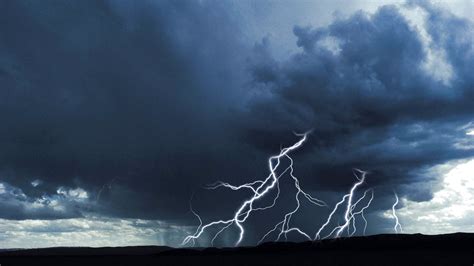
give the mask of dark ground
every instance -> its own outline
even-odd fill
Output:
[[[201,250],[195,249],[174,249],[166,247],[151,246],[110,248],[54,248],[10,251],[0,252],[0,266],[19,265],[165,265],[237,265],[241,266],[250,265],[382,265],[447,265],[451,266],[466,265],[470,266],[474,265],[474,234],[458,233],[454,234],[429,236],[417,234],[413,235],[380,235],[332,240],[326,240],[317,242],[291,243],[267,243],[257,247],[227,248],[223,249],[211,248]]]

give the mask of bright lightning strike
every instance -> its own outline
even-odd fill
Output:
[[[287,155],[285,156],[290,160],[290,164],[289,168],[291,177],[294,181],[295,186],[297,190],[295,197],[297,205],[294,209],[286,214],[285,215],[283,220],[276,224],[274,228],[266,233],[260,240],[259,243],[263,241],[269,234],[278,230],[280,231],[277,237],[276,241],[280,240],[282,236],[287,240],[287,234],[291,232],[295,232],[303,236],[309,240],[312,240],[310,236],[302,230],[296,227],[290,226],[290,222],[292,217],[299,209],[301,205],[300,200],[300,196],[307,199],[310,203],[319,206],[327,206],[326,203],[321,200],[315,198],[310,195],[302,190],[299,185],[299,180],[294,175],[293,163],[293,159]]]
[[[351,236],[355,234],[356,230],[355,221],[356,215],[361,215],[365,223],[364,230],[364,235],[366,230],[367,224],[367,220],[365,219],[364,212],[370,205],[373,199],[373,190],[366,190],[363,195],[353,204],[354,196],[356,189],[364,183],[366,176],[367,172],[358,169],[354,169],[354,175],[358,181],[354,184],[348,193],[344,195],[340,201],[336,204],[332,211],[329,215],[326,221],[318,230],[314,238],[314,240],[324,239],[333,236],[336,238],[340,237],[346,229],[348,235]],[[330,223],[334,215],[338,209],[345,201],[346,203],[346,208],[344,214],[344,223],[333,228],[331,232],[322,238],[321,235],[324,230]],[[371,192],[371,196],[367,204],[358,211],[354,212],[357,207],[366,197],[369,191]],[[352,233],[350,226],[352,223]]]
[[[238,229],[239,235],[235,245],[239,245],[243,239],[245,233],[244,224],[252,212],[266,210],[274,207],[280,195],[280,178],[288,172],[296,189],[295,198],[296,206],[284,215],[283,219],[280,221],[260,239],[259,243],[268,238],[271,234],[276,233],[276,242],[284,238],[286,241],[288,233],[296,233],[310,240],[317,240],[332,237],[338,238],[346,231],[348,236],[352,236],[357,232],[356,223],[356,217],[361,216],[364,222],[364,227],[363,234],[365,234],[367,227],[367,221],[364,215],[364,211],[369,207],[374,197],[374,193],[372,189],[365,190],[362,196],[355,198],[356,191],[365,181],[367,172],[358,169],[354,169],[354,175],[357,180],[353,185],[348,193],[337,203],[325,222],[318,230],[314,238],[299,228],[292,225],[291,220],[301,207],[301,200],[305,200],[313,205],[320,206],[328,206],[325,202],[310,195],[301,188],[299,179],[294,175],[293,160],[289,154],[300,147],[306,141],[307,133],[300,135],[301,139],[293,145],[282,149],[278,155],[271,156],[268,160],[268,165],[270,173],[264,180],[259,180],[239,185],[234,185],[221,181],[212,184],[207,187],[209,189],[217,189],[223,187],[234,191],[243,190],[247,190],[252,193],[251,197],[244,201],[234,213],[233,217],[226,220],[219,220],[213,221],[204,225],[200,216],[191,208],[191,212],[199,219],[199,225],[194,234],[189,235],[183,240],[182,245],[190,244],[195,245],[195,241],[203,235],[206,231],[212,227],[218,227],[218,231],[212,236],[211,246],[220,234],[233,225]],[[330,233],[321,238],[321,234],[331,222],[335,214],[341,205],[345,202],[344,223],[333,228]],[[276,190],[273,201],[270,205],[262,207],[253,206],[257,201],[269,194],[271,190]],[[283,158],[289,160],[289,166],[278,174],[277,171]],[[363,202],[367,202],[361,207]]]
[[[363,219],[364,223],[364,227],[363,234],[364,236],[366,233],[367,225],[367,221],[364,215],[364,211],[369,207],[374,197],[374,193],[372,189],[370,189],[371,195],[370,199],[369,200],[365,206],[361,208],[358,212],[352,213],[351,212],[351,217],[353,217],[356,215],[360,214]],[[350,236],[354,235],[356,232],[355,219],[351,219],[352,221],[353,228],[353,232]],[[359,199],[359,200],[355,205],[359,204],[357,203],[360,201],[365,198],[366,194],[369,190],[366,190],[364,193],[363,197]],[[352,209],[353,209],[356,207],[354,206]]]
[[[251,197],[243,202],[235,212],[231,219],[213,221],[202,226],[202,220],[193,210],[193,214],[197,216],[200,222],[196,232],[188,236],[183,240],[182,244],[185,245],[189,243],[194,244],[197,239],[209,228],[215,226],[221,226],[220,230],[212,237],[211,244],[225,230],[234,224],[239,231],[239,236],[235,244],[236,246],[240,244],[244,236],[245,232],[243,225],[252,212],[264,210],[274,207],[280,194],[279,180],[288,170],[290,176],[294,182],[295,187],[297,191],[295,195],[296,203],[296,207],[285,215],[282,221],[281,221],[261,239],[263,240],[272,232],[279,230],[278,239],[282,237],[286,238],[288,233],[295,232],[311,240],[308,234],[296,227],[291,226],[291,218],[299,209],[301,204],[300,200],[305,199],[310,203],[317,206],[327,206],[325,202],[312,196],[301,189],[298,178],[293,174],[293,160],[289,155],[289,153],[299,148],[307,140],[307,133],[300,135],[301,139],[293,145],[282,149],[278,155],[271,156],[268,160],[268,165],[270,173],[266,179],[252,182],[237,186],[224,182],[218,182],[208,187],[210,189],[216,189],[222,187],[228,188],[234,190],[248,189],[253,193]],[[274,189],[276,189],[276,195],[271,205],[263,207],[255,207],[254,204]],[[289,166],[278,175],[276,172],[283,158],[289,159]]]
[[[399,200],[398,196],[394,191],[394,193],[396,200],[392,207],[392,214],[394,218],[396,223],[395,222],[394,231],[398,234],[403,232],[401,224],[400,225],[398,217],[396,213],[396,209],[395,209],[399,202]]]

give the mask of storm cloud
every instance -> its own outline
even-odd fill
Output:
[[[272,44],[277,37],[261,32],[261,40],[256,43],[249,39],[238,5],[219,1],[1,1],[0,6],[0,187],[0,218],[17,220],[30,219],[84,219],[92,214],[107,217],[160,220],[187,226],[196,222],[188,210],[190,196],[204,185],[220,180],[238,183],[267,175],[267,156],[297,140],[293,133],[311,131],[307,144],[296,153],[297,170],[307,190],[324,193],[331,199],[337,198],[353,182],[352,168],[356,167],[370,172],[369,184],[379,189],[381,200],[375,204],[374,215],[387,208],[387,198],[395,188],[404,197],[415,202],[429,201],[434,195],[433,183],[439,178],[431,170],[437,165],[474,156],[474,140],[467,132],[474,128],[474,41],[474,23],[424,1],[382,6],[372,13],[361,10],[347,16],[336,16],[328,25],[315,27],[294,25],[294,52],[287,59],[272,55]],[[204,208],[216,202],[202,197],[199,205]],[[220,208],[210,208],[208,215],[219,215]],[[223,206],[235,199],[222,200]]]
[[[308,172],[321,177],[322,184],[337,185],[350,168],[355,166],[373,171],[376,181],[386,184],[398,184],[415,182],[420,177],[418,171],[448,160],[472,156],[473,152],[470,137],[466,135],[466,126],[471,122],[474,109],[473,82],[470,72],[474,59],[472,23],[426,4],[411,6],[422,9],[426,14],[427,32],[434,40],[428,46],[417,25],[412,25],[396,6],[384,6],[372,14],[358,12],[350,17],[336,20],[328,26],[320,28],[295,27],[294,32],[298,39],[297,44],[303,50],[287,61],[277,63],[270,57],[261,56],[253,69],[254,81],[266,97],[255,99],[252,104],[246,140],[259,145],[264,138],[283,139],[290,130],[304,131],[312,128],[312,151],[308,152]],[[435,65],[426,65],[433,50],[446,55]],[[438,73],[437,67],[449,69],[450,73]],[[256,50],[265,51],[265,41]]]
[[[240,51],[239,40],[233,36],[237,30],[227,19],[225,10],[217,4],[179,3],[170,2],[116,3],[89,1],[47,3],[6,1],[2,4],[1,43],[1,119],[3,123],[1,135],[2,151],[0,155],[1,161],[2,179],[11,184],[22,188],[26,194],[55,193],[58,186],[79,186],[96,193],[106,184],[114,180],[116,206],[125,206],[121,214],[140,210],[134,216],[156,215],[151,209],[163,213],[174,207],[167,202],[173,202],[177,191],[184,191],[177,198],[183,202],[188,200],[190,189],[200,184],[201,176],[222,174],[223,170],[213,170],[231,143],[227,141],[234,132],[228,129],[229,115],[235,107],[236,81],[240,71],[231,72],[241,64],[235,53]],[[34,189],[29,183],[35,179],[44,180],[44,185]],[[129,207],[122,200],[129,197]],[[181,183],[181,188],[172,188]]]

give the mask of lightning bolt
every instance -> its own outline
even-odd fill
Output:
[[[301,189],[299,179],[294,175],[293,160],[289,155],[289,153],[299,148],[306,141],[308,132],[303,134],[295,134],[301,137],[299,141],[289,147],[283,148],[278,155],[273,155],[268,160],[268,166],[270,173],[264,180],[259,180],[241,185],[232,185],[228,183],[219,181],[207,187],[210,189],[215,189],[223,187],[236,191],[246,189],[252,192],[252,196],[243,202],[235,212],[232,218],[225,220],[218,220],[202,225],[202,220],[193,210],[193,214],[197,216],[200,221],[200,225],[195,233],[186,237],[181,244],[185,245],[189,243],[193,244],[208,228],[215,226],[222,226],[214,236],[211,241],[211,245],[221,233],[234,224],[239,231],[239,235],[235,245],[239,245],[244,237],[245,231],[243,224],[248,218],[252,212],[266,210],[275,206],[276,202],[280,195],[280,191],[279,180],[288,170],[297,190],[295,195],[296,203],[296,207],[286,214],[280,222],[262,238],[262,240],[272,232],[279,229],[278,241],[283,235],[286,239],[287,234],[291,232],[296,232],[311,240],[308,234],[296,227],[290,225],[291,219],[301,206],[300,200],[305,199],[310,203],[317,206],[327,206],[325,202],[312,196]],[[268,194],[276,188],[276,194],[271,205],[263,207],[255,207],[254,204]],[[289,159],[289,166],[278,175],[276,171],[280,165],[283,158]]]
[[[195,235],[198,231],[199,233],[200,228],[201,228],[203,223],[201,218],[194,210],[192,204],[192,200],[194,196],[194,193],[193,193],[189,202],[190,211],[191,211],[194,216],[196,216],[199,221],[199,224],[196,230]],[[192,244],[194,247],[195,243],[195,239],[190,240],[192,241]]]
[[[330,237],[334,235],[335,238],[339,238],[346,229],[349,237],[356,233],[355,219],[357,215],[361,215],[365,223],[364,228],[364,236],[366,230],[367,224],[367,220],[365,219],[364,212],[370,205],[373,199],[373,190],[371,189],[365,191],[363,195],[353,204],[354,196],[356,189],[364,183],[367,173],[368,172],[358,169],[354,169],[354,175],[358,181],[354,183],[349,192],[343,196],[341,200],[337,202],[335,206],[329,215],[326,221],[318,230],[315,235],[314,240],[325,239]],[[339,208],[346,201],[346,208],[344,214],[344,223],[333,228],[331,232],[322,238],[321,234],[324,230],[330,223],[334,215]],[[369,191],[371,192],[371,196],[366,205],[356,212],[354,211],[357,207],[366,197]],[[351,234],[350,227],[351,223],[353,230]]]
[[[359,169],[353,169],[354,176],[357,180],[352,186],[349,192],[343,196],[341,200],[337,203],[329,215],[326,221],[318,230],[314,238],[298,227],[292,225],[291,221],[293,217],[300,209],[302,199],[313,205],[328,207],[325,202],[312,196],[301,188],[299,179],[295,176],[293,167],[294,162],[289,154],[300,147],[307,140],[307,133],[296,135],[301,137],[300,140],[291,146],[281,149],[279,154],[269,157],[268,161],[269,175],[264,179],[238,185],[234,185],[223,181],[218,181],[205,187],[212,190],[220,188],[226,188],[233,191],[246,190],[251,192],[251,196],[242,202],[239,208],[235,210],[233,217],[225,220],[215,220],[204,225],[201,218],[194,210],[191,205],[191,212],[199,219],[199,225],[194,233],[185,237],[181,245],[191,244],[194,246],[196,242],[206,231],[212,227],[218,227],[217,232],[212,236],[211,243],[212,246],[219,235],[233,225],[237,228],[239,233],[235,246],[239,245],[243,239],[245,234],[245,229],[243,225],[251,214],[253,212],[266,210],[274,207],[280,195],[280,178],[287,173],[293,182],[296,191],[294,198],[296,203],[295,207],[285,214],[281,221],[275,224],[274,227],[264,234],[258,243],[262,242],[273,233],[277,233],[276,240],[287,239],[288,233],[296,233],[304,237],[309,240],[319,240],[323,231],[328,227],[339,207],[345,203],[344,219],[344,223],[335,227],[325,236],[321,239],[332,237],[339,238],[346,230],[348,236],[352,236],[357,232],[356,223],[356,217],[361,216],[364,222],[364,227],[363,234],[365,235],[367,227],[367,221],[364,215],[364,211],[369,207],[374,197],[373,189],[368,189],[364,191],[363,195],[357,198],[356,195],[357,188],[364,184],[366,178],[367,172]],[[271,204],[262,207],[255,206],[258,201],[275,190],[276,192]],[[277,175],[277,170],[281,164],[283,158],[289,161],[289,165]],[[367,202],[361,207],[363,202]]]
[[[398,205],[399,201],[398,195],[394,191],[395,198],[396,200],[392,207],[392,214],[394,218],[396,223],[395,222],[394,231],[398,234],[403,232],[401,224],[399,222],[398,216],[397,216],[395,207]]]
[[[364,222],[364,226],[363,235],[366,235],[366,231],[368,222],[367,221],[364,215],[364,211],[369,207],[374,197],[374,194],[373,189],[371,189],[365,191],[363,197],[359,199],[360,200],[354,205],[357,205],[359,201],[360,201],[364,199],[366,195],[366,194],[369,190],[371,192],[371,196],[369,200],[365,206],[361,208],[358,212],[352,213],[351,212],[351,217],[353,217],[360,214]],[[354,232],[349,235],[352,236],[356,233],[355,218],[352,219],[353,231]]]
[[[292,217],[299,209],[301,205],[300,200],[300,196],[307,199],[311,204],[318,206],[327,206],[327,204],[323,201],[313,197],[301,189],[298,178],[294,176],[293,159],[287,155],[286,156],[290,162],[290,167],[289,165],[290,173],[290,177],[294,180],[294,184],[297,191],[295,195],[295,199],[297,204],[295,208],[291,211],[285,214],[283,220],[278,223],[269,231],[262,237],[258,243],[260,243],[269,235],[273,232],[280,230],[280,231],[275,241],[279,241],[283,235],[287,240],[287,234],[291,232],[295,232],[303,236],[309,240],[312,240],[310,236],[298,227],[291,227],[290,222]]]

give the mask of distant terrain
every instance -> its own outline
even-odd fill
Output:
[[[474,234],[464,233],[442,235],[423,235],[419,234],[379,235],[297,243],[287,242],[267,243],[254,247],[224,248],[188,248],[176,249],[168,247],[152,246],[88,248],[63,247],[38,249],[14,250],[4,250],[0,252],[0,262],[1,266],[18,265],[161,265],[241,265],[361,265],[466,265],[470,266],[474,265]]]

